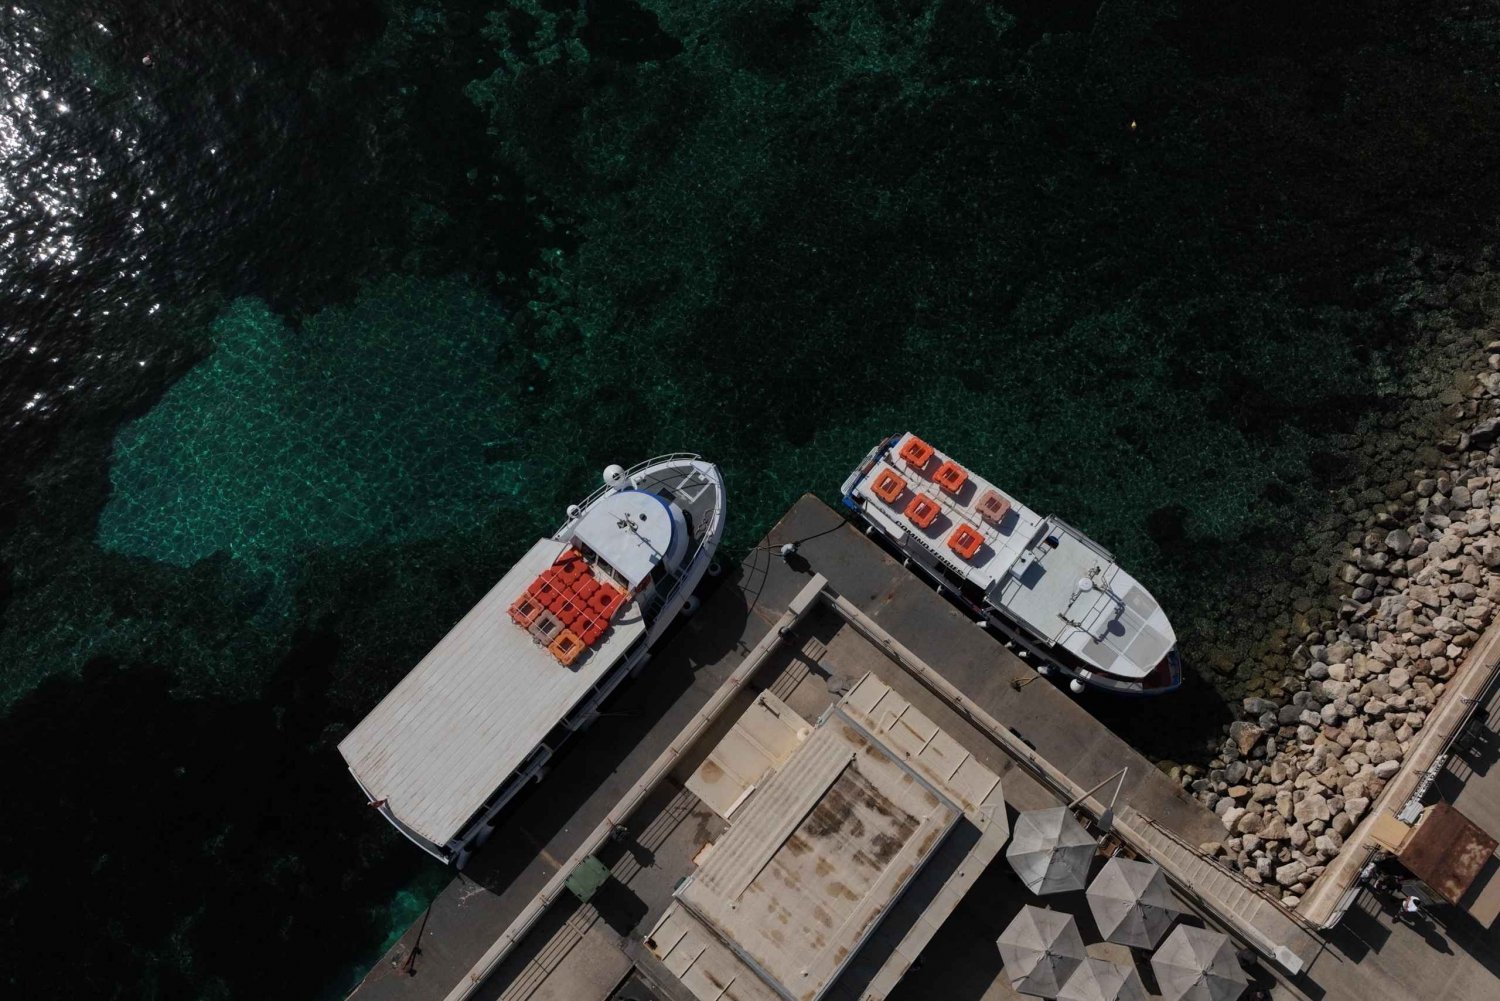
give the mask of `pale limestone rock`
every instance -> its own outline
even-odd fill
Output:
[[[1293,815],[1299,823],[1306,825],[1314,821],[1321,821],[1326,822],[1331,816],[1326,799],[1320,795],[1309,795],[1293,806]]]
[[[1299,882],[1307,871],[1307,865],[1300,861],[1293,861],[1276,869],[1275,877],[1278,884],[1284,887],[1289,887]]]

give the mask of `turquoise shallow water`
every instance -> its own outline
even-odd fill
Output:
[[[1293,571],[1288,545],[1368,463],[1340,436],[1392,417],[1424,361],[1397,304],[1414,246],[1461,254],[1485,239],[1497,205],[1496,25],[1485,16],[1393,2],[1357,19],[1289,4],[1213,13],[1177,3],[634,3],[488,5],[323,0],[292,5],[34,4],[0,14],[8,105],[0,106],[0,307],[5,308],[0,597],[0,680],[7,773],[0,912],[19,954],[42,954],[59,926],[85,944],[67,994],[234,998],[338,992],[419,910],[445,877],[369,815],[336,757],[336,741],[608,464],[690,447],[722,464],[731,494],[729,554],[742,555],[804,490],[832,499],[845,472],[880,435],[908,426],[1111,548],[1173,611],[1193,680],[1182,702],[1142,707],[1136,726],[1154,754],[1188,754],[1217,722],[1225,681],[1203,667],[1208,653],[1257,633],[1275,610],[1235,599]],[[2,975],[16,996],[57,996],[49,971],[15,964]]]

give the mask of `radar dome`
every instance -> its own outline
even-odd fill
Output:
[[[611,464],[603,470],[603,480],[606,485],[616,489],[623,488],[627,482],[625,470],[619,464]]]
[[[1092,579],[1088,577],[1083,577],[1078,579],[1077,584],[1077,589],[1081,592],[1088,592],[1094,589],[1094,583]]]

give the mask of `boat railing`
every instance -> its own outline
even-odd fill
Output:
[[[1111,563],[1115,562],[1115,557],[1106,549],[1084,533],[1055,515],[1049,515],[1045,520],[1072,535],[1078,541],[1104,559]]]
[[[704,517],[704,530],[697,545],[692,552],[681,564],[681,569],[674,571],[665,577],[647,606],[645,616],[648,621],[654,621],[663,608],[673,600],[685,585],[691,568],[695,565],[707,546],[708,539],[713,536],[715,527],[721,516],[722,507],[717,501]]]
[[[915,533],[907,530],[906,535],[909,539],[916,543],[919,548],[935,559],[940,566],[948,566],[947,562],[942,557],[942,556],[933,546],[929,545],[926,539]]]
[[[641,461],[626,469],[624,474],[628,478],[651,466],[680,461],[702,461],[702,456],[696,453],[682,452],[675,452],[662,455]],[[607,484],[602,484],[592,492],[588,496],[579,506],[585,508],[601,497],[613,487]]]

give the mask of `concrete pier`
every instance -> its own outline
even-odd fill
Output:
[[[723,832],[724,822],[684,786],[685,777],[756,691],[770,692],[808,721],[819,717],[851,681],[871,672],[1003,780],[1008,809],[1036,809],[1081,800],[1084,812],[1099,819],[1120,769],[1127,768],[1110,835],[1124,850],[1159,862],[1193,922],[1221,928],[1262,954],[1261,982],[1278,998],[1395,997],[1382,983],[1416,984],[1442,966],[1459,998],[1497,983],[1483,961],[1411,950],[1402,931],[1388,935],[1400,969],[1360,956],[1347,940],[1317,936],[1277,901],[1200,855],[1195,846],[1227,835],[1217,819],[992,636],[821,501],[804,496],[746,560],[658,650],[645,673],[606,705],[606,714],[561,757],[551,775],[514,804],[489,844],[372,971],[354,994],[360,998],[535,1001],[690,997],[642,941],[673,901],[676,883]],[[1014,997],[1000,970],[992,940],[1025,897],[997,860],[923,949],[915,972],[888,993],[891,998],[941,996],[982,999]],[[619,900],[580,903],[562,888],[567,874],[590,855],[609,867]],[[1048,905],[1078,910],[1082,901],[1062,894]],[[777,556],[786,541],[799,544],[789,560]]]
[[[829,587],[896,637],[975,708],[999,723],[1083,790],[1130,766],[1119,798],[1194,845],[1226,834],[1214,816],[1186,796],[1147,762],[1044,679],[1013,688],[1012,681],[1036,678],[1032,669],[844,520],[840,513],[809,495],[798,502],[741,565],[737,578],[725,581],[655,654],[644,674],[606,707],[606,714],[563,755],[545,781],[524,794],[474,861],[435,899],[429,913],[397,942],[353,993],[359,999],[439,998],[449,993],[557,873],[692,717],[701,710],[772,628],[815,571],[827,577]],[[800,554],[787,563],[774,554],[782,542],[799,540]],[[410,957],[421,929],[420,954]]]

